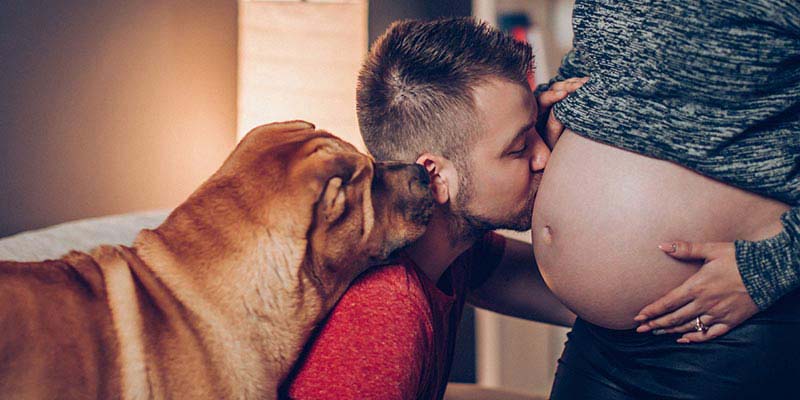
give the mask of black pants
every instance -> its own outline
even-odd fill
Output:
[[[649,333],[640,334],[632,330],[612,330],[600,327],[578,319],[568,337],[565,349],[560,359],[550,400],[587,399],[597,400],[616,399],[800,399],[800,294],[791,293],[771,308],[758,314],[722,337],[703,343],[680,344],[675,342],[680,335],[676,334],[655,336]]]

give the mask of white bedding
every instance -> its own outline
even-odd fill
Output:
[[[170,211],[158,210],[117,215],[73,221],[41,229],[19,233],[15,235],[0,239],[0,260],[29,261],[35,261],[58,258],[71,250],[87,251],[101,244],[119,244],[130,245],[140,230],[157,227],[168,215]]]

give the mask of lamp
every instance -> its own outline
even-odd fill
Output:
[[[357,74],[367,48],[367,1],[265,1],[239,0],[238,98],[237,139],[239,139],[256,125],[276,121],[302,119],[313,123],[320,129],[325,129],[365,150],[359,133],[355,108],[355,95]]]

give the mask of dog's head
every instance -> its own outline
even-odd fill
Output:
[[[359,152],[350,144],[326,132],[314,130],[314,126],[303,122],[262,126],[251,131],[237,150],[247,151],[250,147],[255,154],[260,154],[255,169],[262,171],[274,171],[280,178],[276,186],[266,188],[273,200],[263,212],[271,217],[264,225],[291,224],[306,246],[303,266],[323,292],[331,293],[345,286],[371,263],[385,258],[393,251],[418,238],[424,231],[433,209],[428,173],[419,164],[377,163],[370,157]],[[265,140],[274,144],[270,147],[261,144]]]
[[[424,231],[433,208],[428,175],[421,166],[411,164],[377,163],[344,141],[305,122],[294,121],[260,126],[249,132],[217,172],[171,215],[158,230],[172,238],[171,251],[182,253],[181,259],[202,259],[207,266],[211,263],[244,266],[236,271],[206,271],[210,274],[233,273],[249,275],[252,280],[266,279],[277,274],[290,279],[299,278],[314,285],[325,300],[335,301],[353,279],[375,261],[418,238]]]

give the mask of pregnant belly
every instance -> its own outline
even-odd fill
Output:
[[[763,240],[781,232],[780,215],[789,208],[786,204],[729,186],[672,163],[647,157],[589,140],[566,130],[552,154],[538,191],[533,213],[532,234],[535,256],[545,282],[562,302],[583,319],[606,328],[625,329],[635,327],[633,319],[640,309],[680,284],[698,269],[700,263],[678,262],[658,249],[658,243],[674,240],[703,241]]]

